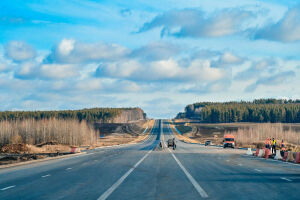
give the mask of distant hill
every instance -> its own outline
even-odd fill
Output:
[[[231,102],[201,102],[188,105],[185,108],[185,112],[179,113],[176,117],[177,119],[180,118],[197,119],[203,122],[212,123],[244,122],[270,122],[274,123],[278,122],[289,123],[300,123],[300,100],[294,100],[272,99],[258,99],[251,102],[242,101],[238,102],[233,101]]]
[[[61,119],[76,119],[80,121],[85,120],[89,122],[99,122],[122,123],[126,123],[132,121],[142,120],[146,118],[146,115],[142,109],[138,108],[89,108],[91,109],[71,110],[49,111],[8,111],[0,112],[0,121],[9,120],[16,120],[31,119],[33,118],[37,120],[42,119],[48,119],[52,118]]]

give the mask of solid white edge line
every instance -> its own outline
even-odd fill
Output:
[[[131,168],[119,179],[107,190],[96,200],[106,200],[112,193],[116,189],[120,186],[123,182],[134,170],[136,168],[142,163],[145,158],[146,160],[146,157],[154,150],[152,149],[146,153],[135,165]],[[152,128],[153,128],[155,124],[154,124]],[[152,132],[152,129],[151,130]]]
[[[168,148],[169,151],[179,166],[185,174],[196,190],[200,195],[203,198],[208,198],[208,195],[204,190],[192,176],[186,169],[182,164],[177,158],[172,151]],[[163,135],[163,132],[161,132],[161,135]]]
[[[11,185],[13,186],[9,186],[1,189],[1,191],[3,191],[17,186],[15,185]]]

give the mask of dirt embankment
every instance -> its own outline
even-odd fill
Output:
[[[135,143],[143,140],[147,138],[153,125],[154,125],[154,120],[149,120],[147,121],[142,121],[135,123],[113,124],[109,123],[103,124],[99,124],[95,125],[99,128],[101,135],[99,141],[98,139],[97,147],[114,145],[130,143]]]
[[[126,109],[121,111],[121,113],[112,119],[109,120],[108,123],[127,123],[134,122],[142,120],[146,120],[146,115],[142,109],[138,108],[134,108],[130,109]]]

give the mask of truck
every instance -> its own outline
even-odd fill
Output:
[[[171,145],[171,148],[172,146],[174,151],[176,148],[175,138],[171,138],[173,139],[168,139],[167,143],[168,149]]]
[[[223,146],[223,148],[229,147],[234,148],[235,146],[235,140],[234,135],[229,134],[225,134],[227,135],[224,135]]]

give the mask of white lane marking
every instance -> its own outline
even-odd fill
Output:
[[[48,175],[40,176],[43,178],[51,176],[50,174],[46,174]]]
[[[148,152],[129,170],[117,181],[107,190],[97,199],[100,200],[104,200],[108,198],[113,191],[119,187],[122,183],[134,170],[136,168],[140,165],[143,161],[153,150],[151,150]]]
[[[163,148],[167,148],[166,144],[165,143],[165,138],[163,132],[163,127],[161,122],[161,128],[160,132],[162,137]]]
[[[256,169],[254,169],[255,171],[262,172],[262,170]]]
[[[71,170],[73,168],[68,168],[65,170]]]
[[[286,180],[286,181],[290,182],[293,181],[289,179],[284,177],[281,177],[282,180]]]
[[[207,194],[203,189],[196,181],[191,175],[185,168],[182,164],[177,158],[171,151],[172,150],[168,149],[175,160],[179,166],[185,174],[192,184],[197,191],[201,196],[203,198],[208,198],[208,195]]]
[[[203,199],[204,198],[208,198],[208,195],[204,190],[197,182],[192,176],[186,169],[173,153],[168,147],[168,149],[169,151],[179,166],[185,174],[192,184],[197,191]],[[160,133],[163,135],[163,132]]]
[[[239,163],[238,166],[243,166],[243,164]]]
[[[231,160],[226,160],[226,162],[229,162]]]
[[[3,191],[17,186],[15,185],[11,185],[13,186],[9,186],[1,189],[1,191]]]

